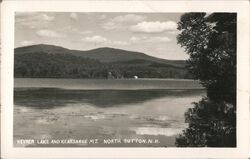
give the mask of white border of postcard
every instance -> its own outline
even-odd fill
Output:
[[[2,52],[1,67],[1,93],[2,115],[1,124],[2,128],[1,139],[1,157],[4,158],[247,158],[248,154],[250,141],[249,134],[249,79],[249,9],[249,1],[164,1],[46,1],[42,0],[38,1],[29,1],[11,0],[2,2],[1,14],[2,18],[1,25]],[[179,12],[237,12],[238,16],[237,23],[237,45],[237,131],[237,148],[75,148],[71,147],[65,148],[13,148],[13,69],[14,35],[14,13],[19,11],[30,12],[38,11],[55,12]]]

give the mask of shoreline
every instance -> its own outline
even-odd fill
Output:
[[[156,80],[163,81],[161,80],[170,81],[195,81],[199,82],[199,80],[193,79],[176,78],[136,78],[138,79],[132,78],[122,78],[118,79],[117,77],[117,79],[113,78],[115,79],[101,78],[66,78],[50,77],[14,77],[14,81],[16,79],[43,79],[54,80],[52,79],[59,80],[103,80],[112,81],[112,80],[116,81],[120,81],[125,80],[123,81],[129,80],[127,81],[135,80],[133,81],[144,80],[152,80],[152,81]]]
[[[77,90],[205,90],[205,88],[201,85],[199,81],[195,80],[181,79],[144,79],[62,79],[42,78],[14,78],[14,89],[21,88],[45,88],[43,89],[49,88],[54,89]]]

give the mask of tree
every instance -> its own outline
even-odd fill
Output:
[[[200,102],[194,103],[195,107],[189,110],[186,114],[186,121],[189,122],[189,127],[184,132],[176,141],[177,146],[236,146],[236,19],[236,13],[214,13],[209,15],[205,13],[187,13],[182,15],[179,23],[178,24],[178,28],[181,32],[177,37],[178,44],[180,44],[190,56],[189,60],[187,61],[188,65],[188,70],[193,74],[194,78],[200,80],[202,85],[207,89],[207,98],[203,98]]]

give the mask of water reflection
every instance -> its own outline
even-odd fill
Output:
[[[108,107],[137,104],[143,103],[152,100],[166,97],[167,95],[169,98],[181,97],[186,97],[195,95],[200,94],[204,90],[74,90],[51,88],[15,88],[14,93],[14,101],[15,105],[37,108],[38,109],[48,109],[56,107],[61,107],[70,104],[84,103],[103,108]]]

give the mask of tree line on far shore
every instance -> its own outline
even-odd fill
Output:
[[[144,60],[134,60],[130,61],[114,62],[104,63],[94,59],[87,58],[66,54],[53,54],[41,51],[39,52],[15,54],[14,59],[14,76],[18,78],[84,78],[88,79],[92,78],[101,79],[113,78],[115,79],[128,78],[132,78],[136,76],[140,78],[192,78],[191,74],[183,67],[172,66],[172,65],[160,63]]]

